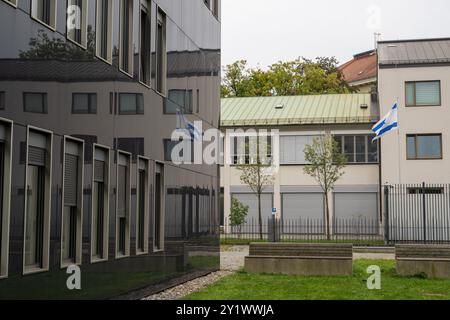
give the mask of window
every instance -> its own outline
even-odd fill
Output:
[[[35,19],[39,21],[54,30],[56,26],[56,0],[32,0],[31,5],[31,16]]]
[[[12,146],[12,122],[0,121],[0,279],[8,276],[9,240],[10,212],[11,190],[11,182]]]
[[[259,159],[262,164],[270,164],[272,160],[272,137],[268,136],[235,136],[231,138],[230,147],[232,151],[231,156],[231,160],[232,164],[237,165],[243,165],[256,164],[258,160],[258,143],[259,145],[259,152],[260,156]]]
[[[121,70],[130,75],[132,75],[133,71],[133,6],[134,0],[121,0],[120,15],[120,63],[119,65]]]
[[[48,112],[47,99],[47,93],[25,93],[23,94],[24,112],[47,114],[46,113]]]
[[[130,204],[131,186],[130,173],[131,155],[122,151],[118,151],[117,156],[117,174],[116,197],[116,257],[120,257],[129,256],[129,247],[130,235],[129,231],[130,221]]]
[[[441,105],[441,95],[440,88],[441,84],[440,81],[423,81],[421,82],[406,82],[406,106],[437,106]]]
[[[51,186],[52,154],[52,134],[42,130],[28,128],[27,155],[26,178],[25,205],[25,221],[24,244],[24,274],[48,270],[49,266],[50,219]]]
[[[442,134],[423,134],[421,135],[407,135],[407,160],[415,160],[438,159],[442,159]]]
[[[108,235],[109,213],[109,173],[110,153],[109,149],[94,144],[94,159],[92,169],[92,206],[91,210],[92,214],[91,243],[91,260],[94,262],[108,260]]]
[[[73,93],[72,98],[72,113],[75,114],[96,114],[97,112],[97,94],[95,93]]]
[[[134,161],[136,158],[136,156],[140,155],[144,155],[144,149],[145,139],[143,138],[116,138],[114,141],[114,145],[116,149],[125,151],[133,155]]]
[[[213,0],[213,14],[217,19],[219,16],[219,9],[220,3],[219,5],[220,0]]]
[[[194,140],[190,139],[191,138],[188,138],[177,141],[174,141],[170,139],[164,139],[164,160],[169,162],[189,164],[194,162]],[[173,158],[173,152],[175,147],[178,147],[179,152]]]
[[[67,38],[72,41],[85,48],[86,48],[87,44],[87,0],[68,0],[67,5]]]
[[[167,62],[166,43],[166,17],[164,13],[160,10],[158,10],[157,21],[157,28],[156,51],[156,65],[157,63],[156,72],[156,89],[160,94],[165,94],[166,71],[167,65],[166,67]]]
[[[98,139],[97,136],[72,134],[71,136],[83,140],[85,145],[84,158],[85,156],[85,162],[89,162],[92,161],[93,157],[93,148],[94,144],[96,144]]]
[[[151,77],[150,68],[151,60],[150,62],[151,54],[151,14],[150,16],[151,1],[146,0],[141,2],[140,17],[140,81],[146,85],[150,85],[150,79]]]
[[[150,197],[149,192],[149,160],[139,157],[138,159],[137,182],[137,209],[136,236],[137,240],[136,245],[137,253],[142,254],[148,252],[148,239],[149,205],[149,201]]]
[[[334,137],[338,145],[338,149],[346,156],[348,164],[357,164],[378,163],[378,141],[372,142],[374,135],[339,135]]]
[[[165,209],[164,206],[165,198],[164,175],[164,168],[163,164],[157,163],[155,169],[155,182],[154,193],[155,191],[154,200],[154,226],[153,245],[154,251],[159,251],[163,250],[164,246],[164,213]]]
[[[144,103],[143,94],[120,93],[119,96],[119,114],[122,115],[127,115],[144,114]]]
[[[0,92],[0,110],[5,110],[6,106],[6,101],[4,100],[6,100],[5,96],[5,92]]]
[[[183,90],[176,89],[172,90],[169,90],[169,94],[165,104],[165,114],[176,114],[179,109],[182,113],[192,114],[193,110],[193,94],[192,90]]]
[[[412,195],[421,194],[423,195],[424,193],[426,194],[433,195],[444,194],[444,188],[440,187],[424,187],[426,188],[420,187],[409,187],[411,188],[407,188],[408,192],[408,194]]]
[[[112,4],[110,0],[97,0],[96,33],[96,52],[97,56],[106,61],[110,63],[112,62],[112,42],[111,38],[112,32]]]
[[[196,102],[196,113],[199,114],[200,112],[200,91],[201,90],[197,89]]]
[[[76,140],[72,138],[65,137],[63,168],[63,195],[61,227],[61,266],[65,267],[71,264],[81,264],[82,246],[82,217],[83,211],[82,204],[83,186],[84,142],[81,140]]]
[[[313,141],[316,136],[280,136],[280,163],[285,165],[296,164],[306,164],[305,156],[304,152],[306,145],[311,145]]]

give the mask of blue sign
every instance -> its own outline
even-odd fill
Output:
[[[276,215],[277,213],[277,208],[272,208],[272,215]]]

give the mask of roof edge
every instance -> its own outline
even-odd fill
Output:
[[[441,38],[426,38],[410,39],[392,40],[386,40],[378,41],[378,44],[400,43],[415,42],[437,41],[450,41],[450,37],[445,37]]]

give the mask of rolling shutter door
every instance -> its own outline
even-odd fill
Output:
[[[334,232],[338,234],[346,233],[344,234],[376,234],[379,232],[378,219],[378,194],[374,192],[370,193],[335,193],[334,198],[335,213],[334,222]]]
[[[324,215],[324,197],[322,193],[295,193],[291,194],[283,194],[282,202],[283,206],[282,215],[284,219],[323,219]]]
[[[250,223],[253,219],[253,223],[258,223],[258,199],[256,195],[252,194],[233,194],[232,196],[239,200],[242,204],[249,206],[249,209],[247,217],[247,222]],[[267,220],[272,214],[273,198],[273,194],[261,194],[261,210],[263,222],[264,225],[267,225]]]
[[[335,217],[338,219],[356,219],[361,218],[371,220],[378,220],[378,200],[377,193],[335,193]]]
[[[286,233],[314,234],[322,234],[325,232],[324,209],[324,197],[323,193],[290,193],[282,195],[282,210],[283,232]]]
[[[94,167],[94,180],[97,182],[105,182],[105,164],[103,161],[95,160]]]

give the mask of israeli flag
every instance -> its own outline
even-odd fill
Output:
[[[177,126],[176,131],[182,133],[186,134],[189,137],[194,140],[201,140],[202,138],[202,134],[200,130],[192,123],[188,121],[180,109],[177,109]]]
[[[398,105],[399,104],[395,103],[389,113],[375,125],[372,129],[372,131],[376,133],[376,137],[373,140],[373,142],[379,139],[385,134],[393,130],[394,130],[398,129]]]

